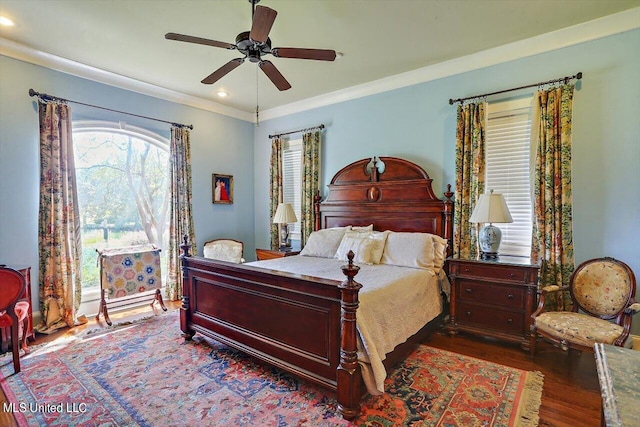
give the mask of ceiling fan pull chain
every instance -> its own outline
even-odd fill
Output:
[[[258,80],[259,80],[258,73],[258,67],[256,67],[256,127],[259,127],[259,99]]]

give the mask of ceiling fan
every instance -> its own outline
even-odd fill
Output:
[[[263,55],[271,54],[276,57],[330,61],[334,61],[337,53],[333,50],[280,47],[271,48],[271,41],[268,36],[278,12],[265,6],[255,6],[261,0],[248,0],[252,5],[252,26],[250,31],[246,31],[237,35],[235,44],[228,43],[170,32],[165,35],[166,39],[199,44],[239,51],[245,57],[233,59],[200,81],[204,84],[212,84],[217,81],[240,65],[247,59],[251,62],[258,63],[259,67],[279,90],[283,91],[291,88],[290,84],[278,70],[272,62],[262,59]]]

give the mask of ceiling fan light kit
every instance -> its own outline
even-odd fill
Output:
[[[175,33],[169,33],[165,34],[165,39],[205,45],[232,50],[237,50],[245,56],[233,59],[213,72],[202,80],[202,84],[210,84],[214,83],[239,66],[247,59],[253,63],[258,63],[259,67],[277,88],[281,91],[287,90],[292,87],[272,62],[263,59],[262,57],[269,54],[279,58],[287,58],[312,60],[333,61],[337,58],[335,50],[280,47],[272,48],[271,40],[268,36],[277,15],[275,10],[262,6],[255,6],[260,0],[248,0],[252,5],[252,12],[253,16],[251,29],[238,34],[234,44]]]

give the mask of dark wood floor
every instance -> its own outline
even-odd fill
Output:
[[[601,401],[594,357],[592,353],[570,354],[561,351],[545,343],[539,343],[536,358],[532,360],[528,354],[515,345],[461,334],[455,337],[450,337],[443,333],[435,333],[429,337],[425,344],[446,350],[530,371],[541,371],[544,375],[544,383],[542,401],[540,412],[540,426],[564,426],[577,427],[600,426]],[[35,345],[55,339],[66,334],[75,335],[89,328],[99,328],[92,319],[88,324],[69,331],[47,336],[38,335]],[[144,316],[148,310],[144,309],[112,315],[112,320],[116,322]],[[0,425],[9,427],[16,425],[11,416],[0,411]],[[171,309],[180,307],[177,301],[166,305]],[[0,408],[5,397],[0,391]]]

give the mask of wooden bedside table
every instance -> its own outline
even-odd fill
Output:
[[[456,335],[460,330],[472,333],[496,338],[518,343],[525,350],[529,349],[531,314],[535,311],[539,265],[531,263],[528,257],[518,257],[502,256],[497,260],[463,259],[448,258],[451,286],[450,318],[446,328],[450,335]]]
[[[256,249],[256,254],[257,260],[265,260],[290,256],[297,255],[301,252],[299,251],[293,251],[295,250],[287,251],[283,251],[267,249]]]

